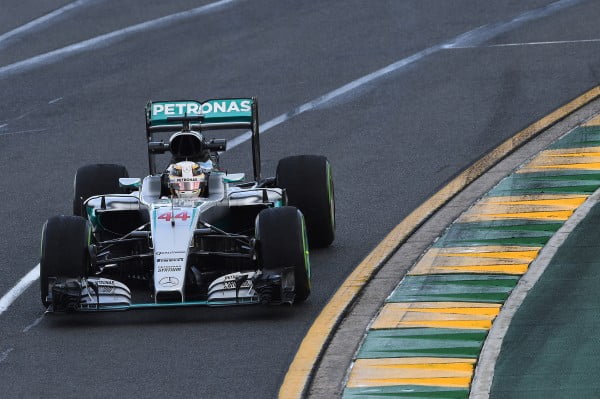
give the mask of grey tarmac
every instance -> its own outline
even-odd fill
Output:
[[[331,249],[311,251],[315,288],[308,303],[292,308],[187,309],[44,318],[26,331],[43,313],[35,285],[24,293],[0,318],[0,353],[8,353],[0,365],[0,382],[7,397],[74,396],[215,397],[275,397],[295,351],[312,322],[344,278],[398,222],[453,177],[511,135],[597,84],[600,66],[596,42],[564,45],[443,50],[417,63],[269,130],[261,139],[265,174],[273,174],[278,159],[289,154],[314,153],[327,155],[332,162],[336,184],[338,235]],[[443,1],[439,0],[295,2],[291,0],[242,1],[209,16],[134,35],[121,42],[0,79],[0,164],[5,172],[0,197],[0,266],[3,271],[0,288],[2,296],[38,262],[41,225],[50,215],[69,213],[74,169],[89,162],[125,163],[133,177],[146,173],[143,108],[147,100],[258,95],[263,122],[392,63],[478,27],[510,19],[527,10],[550,4],[550,0],[480,2],[476,0]],[[0,52],[0,67],[149,19],[204,5],[207,1],[143,2],[92,1],[87,15],[82,8]],[[596,17],[600,4],[589,0],[500,36],[485,44],[596,38]],[[67,3],[26,0],[19,2],[2,3],[2,16],[8,3],[11,23],[1,28],[2,33]],[[229,170],[250,172],[249,145],[240,145],[222,157]]]

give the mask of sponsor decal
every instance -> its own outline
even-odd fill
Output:
[[[93,286],[95,285],[98,291],[98,294],[108,294],[112,293],[115,289],[114,280],[99,280],[95,281],[89,283],[92,283],[89,285]],[[94,288],[90,288],[89,291],[92,292]]]
[[[223,283],[224,289],[234,289],[236,288],[235,281],[227,281]],[[241,284],[240,288],[251,288],[252,286],[251,282],[250,280],[246,280]]]
[[[158,256],[163,255],[179,254],[183,254],[186,252],[184,251],[156,251],[155,254],[156,255]]]
[[[173,272],[179,272],[183,269],[182,268],[181,266],[173,265],[160,265],[159,267],[158,265],[157,271],[158,273]]]
[[[115,288],[114,286],[103,285],[99,285],[98,288],[99,293],[102,294],[109,294],[113,292]]]
[[[176,286],[179,284],[179,279],[175,277],[170,276],[162,278],[159,282],[159,284],[164,287],[168,288]]]
[[[163,118],[175,116],[181,116],[185,115],[190,116],[206,115],[222,113],[244,113],[251,112],[251,100],[216,100],[203,103],[193,102],[176,102],[152,103],[152,118]]]
[[[157,263],[162,262],[181,262],[185,259],[183,258],[161,258],[156,260]]]
[[[171,182],[195,182],[199,180],[196,178],[179,177],[175,179],[171,179]]]

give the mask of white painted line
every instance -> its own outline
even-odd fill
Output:
[[[23,278],[0,299],[0,314],[6,311],[19,296],[34,282],[39,278],[39,263],[34,268],[27,273]]]
[[[52,20],[57,18],[69,11],[87,3],[91,0],[76,0],[45,15],[35,19],[10,31],[0,35],[0,50],[6,48],[12,40],[8,39],[15,39],[16,36],[42,28],[45,25]]]
[[[519,15],[515,18],[509,21],[485,25],[457,37],[453,42],[448,44],[447,49],[471,47],[477,47],[499,35],[505,33],[521,26],[526,23],[546,17],[588,0],[560,0],[542,7],[525,12]]]
[[[15,120],[19,120],[24,118],[26,116],[34,112],[36,110],[31,110],[29,111],[28,111],[15,118]]]
[[[530,42],[514,43],[496,44],[484,46],[473,46],[453,47],[453,49],[461,49],[480,48],[509,47],[528,46],[545,45],[568,44],[591,43],[596,43],[600,42],[600,39],[584,39],[580,40],[576,40],[554,41]]]
[[[32,133],[43,132],[48,130],[47,128],[44,128],[40,129],[31,129],[27,130],[15,131],[4,132],[0,133],[0,136],[4,136],[17,134],[26,133]]]
[[[64,97],[59,97],[57,98],[56,98],[48,102],[48,104],[53,104],[58,102],[62,100],[63,98]]]
[[[6,126],[8,126],[8,124],[1,124],[0,127],[0,129]]]
[[[25,327],[22,331],[24,333],[26,333],[33,328],[39,324],[44,318],[45,313],[42,315],[29,325]]]
[[[5,352],[0,353],[0,363],[6,360],[10,352],[11,352],[15,349],[14,348],[10,348],[4,351]]]
[[[105,34],[58,49],[11,64],[0,67],[0,78],[27,71],[39,66],[45,65],[59,61],[69,56],[95,49],[108,46],[126,38],[126,37],[152,29],[166,28],[175,23],[194,18],[207,13],[218,10],[229,5],[243,0],[220,0],[215,2],[207,4],[203,6],[151,20]]]
[[[526,274],[522,276],[518,283],[502,307],[501,311],[494,321],[483,346],[475,371],[469,399],[489,399],[497,359],[500,353],[503,340],[508,330],[512,319],[530,291],[541,277],[556,253],[574,229],[587,215],[600,198],[600,190],[598,190],[587,199],[552,237],[542,249],[537,257],[531,264]]]
[[[434,53],[446,48],[450,48],[457,43],[465,43],[478,40],[475,32],[484,36],[488,40],[508,30],[503,28],[504,24],[512,29],[534,19],[535,14],[540,18],[550,15],[548,8],[556,12],[585,0],[561,0],[548,6],[527,12],[508,22],[491,26],[489,31],[482,27],[459,36],[445,43],[436,45],[395,62],[374,72],[353,81],[341,87],[331,91],[284,114],[278,116],[261,125],[261,134],[305,112],[313,110],[325,104],[366,86],[392,73],[400,70]],[[232,149],[249,140],[252,136],[248,131],[228,141],[228,148]],[[197,13],[202,9],[211,6],[212,8],[225,5],[237,0],[223,0],[195,9]],[[185,17],[179,15],[185,12],[161,18],[157,21],[167,18],[166,22],[160,22],[165,24],[173,22],[169,19],[177,15],[179,20]],[[0,300],[0,315],[7,309],[2,309],[2,302],[6,296],[10,294],[12,290]],[[32,271],[37,270],[34,279],[39,278],[39,263]],[[2,68],[0,68],[0,77],[2,77]],[[24,278],[31,275],[30,271]],[[152,23],[152,21],[140,25]],[[14,302],[13,298],[10,303]],[[133,29],[137,26],[128,29]]]

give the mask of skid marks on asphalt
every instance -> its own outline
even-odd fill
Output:
[[[0,363],[4,362],[8,357],[10,353],[15,349],[13,348],[9,348],[0,353]]]

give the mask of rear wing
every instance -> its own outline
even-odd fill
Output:
[[[255,181],[259,181],[261,177],[260,168],[260,151],[258,113],[258,105],[256,96],[251,98],[239,98],[211,99],[203,101],[188,100],[172,101],[149,101],[145,108],[146,120],[146,132],[148,143],[149,164],[150,174],[156,174],[155,153],[153,148],[161,147],[165,143],[155,141],[154,134],[160,132],[174,133],[188,129],[200,132],[208,130],[227,129],[249,129],[252,133],[253,168]]]

